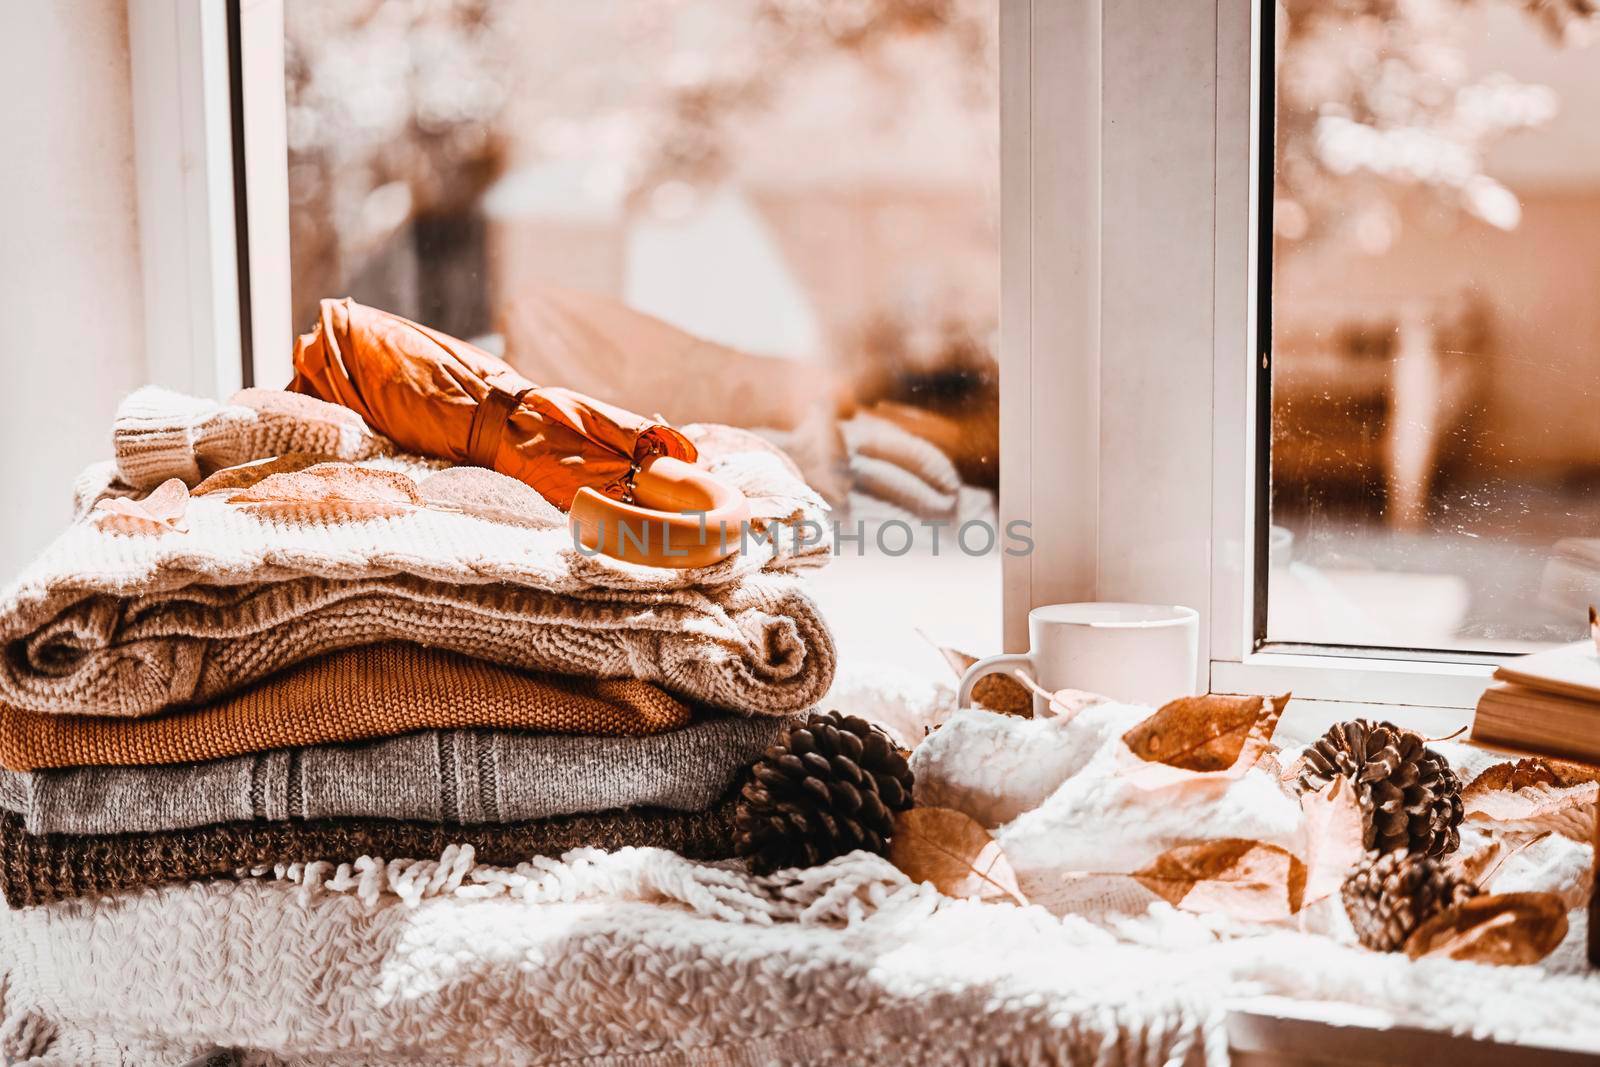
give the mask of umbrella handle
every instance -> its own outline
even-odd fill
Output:
[[[629,562],[673,568],[691,568],[711,565],[739,552],[743,527],[751,515],[744,493],[691,464],[668,456],[653,456],[644,460],[634,479],[634,504],[614,500],[589,487],[579,488],[569,512],[569,524],[576,541],[584,547]]]

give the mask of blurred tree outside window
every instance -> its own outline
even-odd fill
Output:
[[[1269,578],[1269,641],[1517,652],[1582,636],[1586,601],[1600,599],[1600,474],[1600,421],[1592,417],[1600,379],[1600,320],[1593,297],[1600,273],[1600,56],[1587,45],[1599,27],[1596,0],[1279,0],[1276,6],[1276,175],[1272,195],[1272,562]]]

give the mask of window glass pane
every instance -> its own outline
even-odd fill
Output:
[[[309,329],[319,298],[347,295],[483,344],[540,384],[566,386],[675,423],[718,422],[753,428],[786,449],[830,503],[845,533],[862,532],[815,581],[846,662],[899,665],[925,673],[938,656],[916,630],[980,654],[1000,650],[1000,549],[976,527],[959,543],[961,522],[994,523],[998,467],[998,0],[662,0],[334,0],[288,0],[285,11],[295,325]]]
[[[1513,653],[1584,636],[1588,603],[1600,603],[1600,121],[1600,49],[1587,47],[1582,4],[1283,0],[1277,6],[1276,176],[1273,196],[1271,509],[1268,640]]]

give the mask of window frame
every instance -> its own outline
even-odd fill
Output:
[[[1201,611],[1199,686],[1216,692],[1295,692],[1300,699],[1469,709],[1489,681],[1490,664],[1297,652],[1256,646],[1255,562],[1265,555],[1254,507],[1267,491],[1256,449],[1266,435],[1255,405],[1267,361],[1256,278],[1262,258],[1258,205],[1264,171],[1258,129],[1271,102],[1259,85],[1265,7],[1252,0],[1108,3],[1102,0],[1000,0],[1001,202],[1001,523],[1029,522],[1036,550],[1002,559],[1005,648],[1026,648],[1026,611],[1039,603],[1091,599],[1183,603]],[[282,0],[139,2],[130,5],[141,232],[153,381],[209,395],[288,380],[291,342]]]
[[[1491,679],[1495,664],[1487,657],[1379,648],[1342,651],[1317,645],[1301,649],[1265,640],[1267,584],[1260,572],[1267,557],[1271,414],[1269,406],[1272,357],[1270,296],[1273,86],[1263,67],[1273,59],[1275,7],[1272,0],[1219,0],[1217,26],[1218,61],[1216,214],[1218,257],[1214,377],[1213,590],[1211,684],[1216,691],[1265,693],[1291,691],[1306,699],[1472,709]],[[1225,247],[1237,258],[1240,244],[1249,251],[1245,270],[1223,269]],[[1236,165],[1246,158],[1249,164],[1241,174]]]
[[[1006,560],[1007,650],[1026,648],[1026,607],[1064,598],[1186,603],[1202,612],[1200,686],[1219,693],[1295,693],[1300,700],[1471,709],[1491,678],[1493,663],[1426,659],[1400,650],[1374,650],[1374,656],[1276,648],[1258,643],[1257,561],[1265,559],[1266,464],[1257,459],[1270,434],[1256,400],[1270,370],[1269,309],[1258,280],[1264,256],[1261,192],[1272,173],[1260,132],[1271,116],[1271,89],[1259,79],[1271,31],[1270,0],[1220,0],[1192,3],[1002,0],[1002,516],[1032,521],[1040,549],[1030,560]]]
[[[135,1],[127,7],[146,360],[152,383],[207,395],[221,395],[239,388],[244,376],[232,163],[227,10],[221,5]]]
[[[287,269],[288,237],[288,191],[283,85],[283,0],[135,0],[127,6],[146,357],[151,383],[202,395],[223,397],[250,383],[275,384],[289,381],[291,328]]]

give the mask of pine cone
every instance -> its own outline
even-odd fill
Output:
[[[1417,927],[1437,913],[1479,894],[1479,889],[1435,859],[1402,851],[1373,853],[1344,881],[1341,896],[1360,943],[1370,949],[1386,952],[1398,951]]]
[[[1426,747],[1423,736],[1388,723],[1357,719],[1334,725],[1306,752],[1299,782],[1301,792],[1319,790],[1340,774],[1353,781],[1366,823],[1365,847],[1382,853],[1405,849],[1416,855],[1438,856],[1454,852],[1459,846],[1459,826],[1463,817],[1460,781],[1440,754]]]
[[[885,732],[859,717],[830,713],[809,715],[805,723],[792,729],[782,744],[770,748],[752,768],[734,815],[736,852],[759,874],[784,868],[815,866],[858,848],[884,855],[896,813],[912,805],[912,774],[906,761]]]

